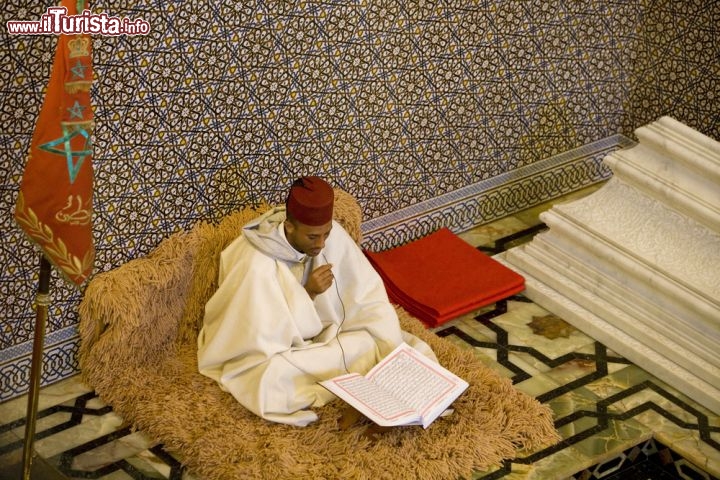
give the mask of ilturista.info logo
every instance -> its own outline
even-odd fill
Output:
[[[147,35],[150,31],[150,24],[142,19],[130,19],[126,17],[120,17],[110,16],[104,13],[96,14],[87,9],[77,15],[68,15],[66,7],[48,7],[45,14],[41,16],[39,20],[16,20],[7,22],[8,33],[12,35],[56,35],[65,34],[69,35],[88,34],[116,36],[121,35]]]

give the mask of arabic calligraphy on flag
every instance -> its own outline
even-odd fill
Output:
[[[93,115],[90,98],[90,91],[93,75],[91,53],[91,39],[89,35],[59,35],[53,65],[44,101],[36,123],[15,209],[15,219],[29,238],[40,247],[47,259],[68,279],[77,285],[83,284],[92,272],[95,253],[92,232],[93,173],[92,164],[92,141]],[[67,7],[69,15],[88,8],[85,1],[63,0],[61,5]]]

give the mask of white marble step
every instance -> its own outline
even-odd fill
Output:
[[[542,278],[548,276],[561,277],[598,296],[637,319],[633,326],[640,332],[647,328],[657,329],[672,342],[692,351],[715,367],[720,368],[720,356],[716,355],[717,347],[720,343],[720,330],[714,322],[687,315],[674,315],[664,304],[670,302],[659,302],[628,286],[627,275],[618,269],[612,277],[600,270],[595,263],[580,260],[566,249],[558,247],[552,237],[553,231],[540,235],[522,251],[544,266],[547,272],[536,272],[535,276]],[[576,298],[575,301],[591,309],[591,304],[585,304],[582,298]],[[517,259],[524,268],[528,268],[521,258]]]
[[[716,185],[720,184],[720,142],[705,135],[670,117],[665,116],[650,124],[636,129],[635,133],[641,144],[655,150],[656,154],[672,158],[676,162],[682,164],[687,172],[694,171]]]
[[[655,124],[638,129],[636,133],[642,141],[635,148],[619,150],[608,155],[603,161],[611,168],[615,177],[633,186],[667,206],[699,222],[720,234],[720,144],[701,136],[705,140],[695,143],[697,132],[689,128],[692,133],[687,138],[681,135],[687,133],[688,127],[666,117]]]
[[[523,247],[517,247],[495,258],[524,276],[526,286],[525,295],[546,309],[555,313],[591,337],[596,339],[640,367],[671,385],[683,393],[716,413],[720,413],[720,386],[716,383],[710,383],[697,376],[695,371],[681,366],[675,361],[687,352],[677,350],[672,356],[665,355],[657,350],[655,345],[648,345],[655,332],[649,330],[647,343],[641,342],[621,329],[610,324],[597,312],[586,309],[567,297],[564,291],[558,291],[543,280],[539,279],[516,265],[515,261],[511,261],[508,257],[510,253]],[[616,308],[614,313],[626,323],[630,323],[635,319]]]
[[[633,185],[640,190],[671,208],[695,220],[716,232],[720,234],[720,189],[706,177],[696,173],[681,175],[679,171],[682,167],[666,157],[656,157],[658,162],[636,162],[629,152],[619,152],[605,158],[604,162],[613,170],[615,178],[621,179],[625,182]]]
[[[566,242],[584,243],[589,251],[606,245],[617,251],[621,251],[637,265],[652,272],[650,278],[645,279],[653,288],[680,287],[711,308],[704,314],[720,323],[720,235],[689,218],[644,195],[636,189],[614,178],[603,187],[591,195],[577,201],[556,206],[551,210],[540,215],[550,229],[556,228],[571,236]],[[610,262],[605,262],[607,271],[620,267]]]
[[[628,336],[669,358],[681,368],[693,372],[704,382],[720,386],[720,360],[714,348],[705,341],[698,342],[703,336],[688,330],[681,334],[679,328],[673,328],[671,323],[665,324],[635,307],[627,308],[639,297],[632,295],[622,297],[627,301],[618,303],[615,295],[609,295],[608,288],[600,288],[598,283],[587,289],[582,281],[576,282],[573,277],[579,276],[568,271],[566,265],[558,264],[554,269],[548,258],[540,259],[528,253],[527,249],[517,248],[506,252],[504,258],[517,271],[527,279],[528,275],[541,281],[550,288],[561,293],[581,309],[589,311],[603,319],[610,326],[624,332]],[[530,297],[534,301],[548,309],[543,299]],[[589,334],[582,326],[572,323],[578,328]]]

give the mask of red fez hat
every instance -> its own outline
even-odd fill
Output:
[[[286,207],[287,213],[300,223],[312,226],[318,226],[323,225],[331,221],[333,213],[334,192],[331,186],[319,177],[311,176],[305,176],[294,181],[290,189],[286,202]]]

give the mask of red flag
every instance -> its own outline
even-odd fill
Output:
[[[44,102],[37,120],[15,210],[15,219],[31,240],[39,246],[49,261],[76,285],[82,284],[92,272],[95,253],[92,234],[93,169],[91,164],[93,115],[90,99],[90,87],[92,82],[91,39],[89,35],[63,35],[58,36],[56,53]],[[78,14],[78,8],[87,9],[83,0],[62,0],[61,5],[67,8],[67,15]]]

